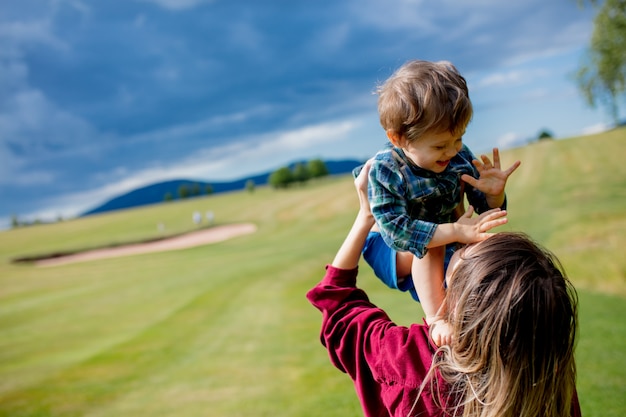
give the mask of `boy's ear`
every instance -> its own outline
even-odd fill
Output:
[[[392,130],[387,130],[386,133],[389,140],[395,147],[401,148],[404,142],[403,137],[403,136]]]

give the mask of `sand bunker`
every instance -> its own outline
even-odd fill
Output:
[[[145,243],[133,244],[110,248],[97,249],[53,258],[39,260],[34,263],[38,266],[54,266],[77,262],[81,262],[98,259],[109,258],[154,252],[167,251],[188,248],[223,241],[238,236],[252,233],[257,230],[256,224],[248,223],[244,223],[213,227],[166,239]]]

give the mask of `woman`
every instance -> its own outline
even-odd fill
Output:
[[[575,388],[576,373],[574,351],[577,322],[577,296],[555,257],[521,233],[497,233],[481,242],[468,246],[456,252],[446,273],[447,289],[445,303],[446,319],[452,327],[452,342],[439,348],[430,339],[428,326],[415,324],[408,328],[395,325],[384,312],[370,303],[365,293],[356,287],[357,267],[366,237],[374,223],[367,200],[367,164],[355,181],[359,195],[360,209],[352,228],[320,283],[307,294],[309,301],[323,313],[321,340],[335,366],[351,376],[366,416],[456,416],[505,417],[509,416],[546,417],[581,416]],[[485,231],[502,222],[503,214],[496,209],[471,219],[466,215],[459,220]]]

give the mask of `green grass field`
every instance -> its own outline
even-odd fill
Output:
[[[350,176],[327,179],[282,192],[259,187],[254,193],[241,192],[166,204],[0,233],[0,416],[134,416],[256,416],[361,416],[350,380],[331,366],[318,339],[320,315],[303,296],[321,277],[352,222],[358,204]],[[520,158],[523,164],[508,183],[510,223],[502,229],[525,231],[557,253],[580,293],[580,335],[577,353],[579,393],[584,416],[621,417],[626,414],[626,238],[626,165],[623,160],[626,134],[625,128],[594,136],[539,143],[502,153],[505,166]],[[166,224],[166,233],[174,234],[193,229],[191,212],[213,210],[217,223],[255,222],[259,232],[217,244],[177,251],[149,254],[45,268],[9,262],[13,257],[94,247],[156,237],[158,222]],[[421,310],[408,296],[384,288],[364,265],[360,285],[401,325],[421,320]]]

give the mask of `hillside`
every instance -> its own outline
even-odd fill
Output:
[[[136,189],[116,197],[98,206],[83,213],[80,217],[86,216],[94,214],[159,203],[163,202],[166,194],[171,195],[174,199],[178,199],[178,192],[181,186],[185,186],[190,189],[195,186],[198,186],[202,194],[206,194],[205,191],[209,186],[214,194],[242,190],[245,188],[247,181],[252,180],[256,186],[262,186],[267,184],[271,172],[267,172],[252,176],[247,176],[243,178],[227,182],[212,182],[184,179],[172,180],[160,182]],[[340,160],[336,161],[324,161],[328,170],[330,175],[335,175],[348,173],[363,162],[353,160]]]

